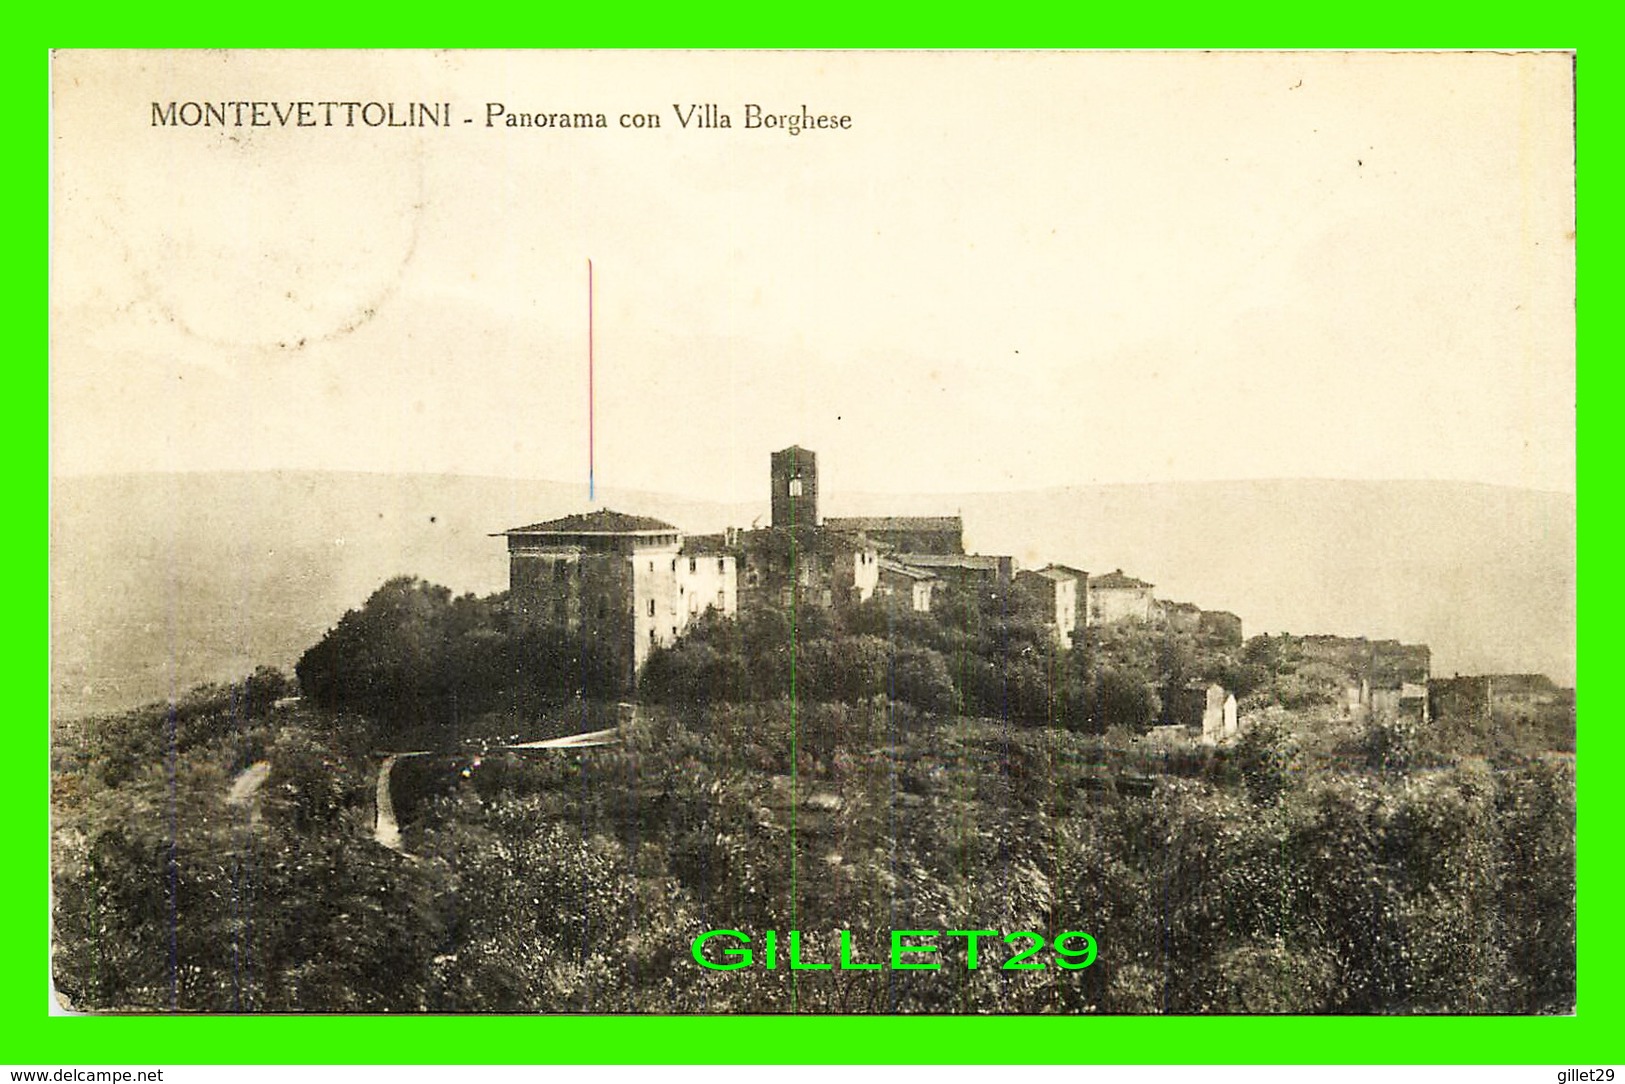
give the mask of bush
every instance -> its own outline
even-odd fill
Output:
[[[1162,711],[1161,699],[1153,686],[1131,674],[1109,666],[1099,672],[1087,692],[1083,712],[1087,730],[1092,733],[1104,733],[1111,727],[1123,727],[1136,732],[1144,732],[1156,723]]]
[[[1412,717],[1375,715],[1365,726],[1362,736],[1362,745],[1368,766],[1374,770],[1389,772],[1406,772],[1418,764],[1421,754],[1421,726]]]
[[[1267,718],[1251,723],[1236,743],[1232,761],[1243,780],[1250,798],[1260,804],[1274,804],[1290,788],[1298,768],[1298,748],[1296,740],[1280,721]]]
[[[427,723],[456,726],[461,720],[496,711],[527,712],[574,697],[611,700],[624,692],[631,668],[623,647],[562,629],[511,622],[502,596],[453,598],[448,589],[410,577],[396,577],[378,588],[360,610],[349,611],[296,665],[300,686],[316,705],[329,710],[350,710],[388,720],[397,727]]]
[[[894,698],[911,704],[924,711],[942,714],[953,714],[959,710],[958,698],[946,661],[940,653],[929,648],[904,646],[898,648],[894,656],[891,677],[891,694]]]

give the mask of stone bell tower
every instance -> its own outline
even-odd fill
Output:
[[[817,507],[818,478],[815,453],[797,446],[793,446],[771,454],[771,523],[774,528],[817,526],[819,522]]]

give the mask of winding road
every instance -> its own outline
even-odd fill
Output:
[[[379,844],[398,853],[406,854],[394,808],[391,790],[391,772],[399,759],[429,755],[427,750],[387,754],[382,762],[377,779],[375,797],[376,814],[373,839]],[[615,744],[620,741],[618,727],[540,741],[494,746],[493,750],[527,751],[532,750],[585,748]]]

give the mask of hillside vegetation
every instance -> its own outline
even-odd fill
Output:
[[[503,751],[504,741],[591,729],[614,715],[616,667],[566,635],[530,632],[511,623],[502,596],[476,598],[400,577],[340,621],[300,659],[297,684],[271,670],[139,711],[60,724],[53,733],[54,976],[78,1009],[169,1011],[998,1012],[1570,1012],[1575,1000],[1572,709],[1419,726],[1339,715],[1336,679],[1289,637],[1228,646],[1142,629],[1115,629],[1059,653],[1041,628],[1004,614],[996,598],[962,595],[933,616],[767,612],[708,625],[650,661],[621,745],[575,751]],[[851,930],[866,961],[890,929],[1088,930],[1100,947],[1085,970],[1003,971],[1004,950],[988,942],[976,971],[950,942],[939,971],[709,971],[689,957],[693,937],[714,929],[802,931],[816,960],[836,958],[836,930]],[[1219,749],[1147,734],[1165,714],[1159,690],[1201,677],[1241,691],[1246,732]],[[400,765],[394,790],[405,854],[372,842],[375,782],[383,752],[425,751]]]

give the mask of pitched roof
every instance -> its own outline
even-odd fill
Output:
[[[903,576],[907,578],[919,581],[940,579],[937,575],[927,570],[900,563],[881,556],[878,560],[878,566],[881,571]]]
[[[923,568],[956,568],[985,571],[998,571],[1001,560],[1008,559],[995,556],[947,554],[911,554],[896,554],[896,562]]]
[[[832,529],[847,531],[962,531],[962,516],[882,516],[860,517],[824,517],[824,525]]]
[[[1120,568],[1113,572],[1100,576],[1090,576],[1088,583],[1089,588],[1104,588],[1108,589],[1119,588],[1125,589],[1132,588],[1150,588],[1154,585],[1126,575]]]
[[[688,535],[683,538],[682,554],[686,556],[726,556],[732,552],[727,543],[727,535],[719,533],[699,535]]]
[[[1081,582],[1087,579],[1089,574],[1084,570],[1058,563],[1052,563],[1047,567],[1072,576]]]
[[[651,517],[638,516],[603,509],[588,513],[578,513],[552,520],[510,529],[501,533],[505,535],[529,535],[534,534],[579,535],[588,534],[601,535],[675,532],[679,529],[673,525]]]

